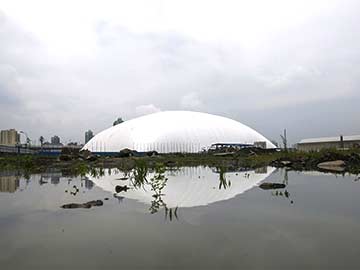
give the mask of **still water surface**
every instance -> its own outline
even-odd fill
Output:
[[[72,178],[55,171],[40,175],[32,175],[27,179],[10,172],[0,173],[0,261],[1,269],[248,269],[359,269],[360,243],[360,184],[353,175],[339,176],[314,172],[301,173],[265,168],[254,171],[227,172],[203,167],[147,172],[139,170],[135,172],[122,172],[114,169],[79,177]],[[84,203],[92,200],[102,200],[105,205],[84,209],[62,209],[62,205],[70,203]],[[287,188],[275,190],[263,190],[258,186],[263,182],[285,183]]]

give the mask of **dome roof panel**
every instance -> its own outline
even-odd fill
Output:
[[[198,152],[205,148],[209,147],[215,143],[223,143],[252,144],[259,141],[266,142],[267,149],[276,147],[263,136],[254,130],[234,120],[219,116],[204,113],[184,111],[166,111],[140,117],[120,124],[112,127],[98,134],[87,143],[83,149],[87,149],[93,152],[118,152],[123,149],[127,148],[139,151],[156,151],[161,153],[180,152]]]

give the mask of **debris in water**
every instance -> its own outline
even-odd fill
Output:
[[[115,188],[116,193],[119,193],[123,191],[125,192],[129,189],[131,189],[129,187],[125,185],[126,186],[123,186],[117,185]]]
[[[120,180],[125,181],[129,179],[126,177],[121,177],[123,178],[118,178],[114,180]]]
[[[103,204],[104,203],[100,200],[94,200],[84,203],[72,203],[66,204],[61,206],[61,208],[68,209],[85,208],[90,208],[94,206],[102,206]]]
[[[264,190],[277,189],[282,189],[286,187],[286,185],[281,183],[262,183],[259,187]]]

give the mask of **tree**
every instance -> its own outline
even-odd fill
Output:
[[[44,140],[45,140],[43,136],[40,136],[39,140],[41,145],[42,146],[43,146]]]
[[[115,126],[124,122],[124,120],[120,117],[118,118],[116,118],[118,119],[113,122],[113,126]]]

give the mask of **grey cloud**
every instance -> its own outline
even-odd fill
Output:
[[[149,104],[145,105],[140,105],[135,108],[136,114],[139,116],[141,116],[153,113],[160,112],[161,110],[161,109],[157,107],[153,104]]]
[[[7,107],[12,106],[20,104],[20,100],[17,93],[19,88],[19,84],[16,71],[14,67],[7,65],[1,65],[0,63],[0,104]]]
[[[135,33],[106,21],[99,22],[94,28],[97,39],[96,48],[90,56],[76,56],[68,62],[60,62],[35,38],[0,14],[0,65],[12,66],[15,71],[12,83],[4,79],[6,73],[0,69],[0,97],[5,104],[14,101],[12,116],[3,116],[10,111],[1,108],[0,126],[4,128],[15,126],[28,130],[32,137],[49,136],[55,133],[67,139],[82,140],[83,132],[90,128],[97,132],[109,126],[119,115],[126,119],[155,110],[192,109],[228,116],[252,126],[271,138],[278,138],[282,128],[287,127],[294,143],[302,137],[328,135],[332,132],[360,133],[360,125],[344,118],[343,108],[350,115],[358,115],[360,110],[355,101],[359,99],[360,35],[357,30],[360,21],[354,8],[344,8],[334,17],[329,15],[308,22],[296,28],[269,39],[267,44],[255,51],[232,45],[203,43],[176,32],[150,33]],[[328,116],[334,120],[330,125]]]
[[[12,94],[7,91],[6,92],[6,87],[1,84],[0,85],[0,105],[6,107],[14,106],[18,101],[18,99],[12,95]]]
[[[188,94],[187,94],[181,98],[180,102],[180,106],[185,109],[195,110],[199,110],[202,109],[203,105],[203,104],[200,98],[196,92],[192,92]]]

